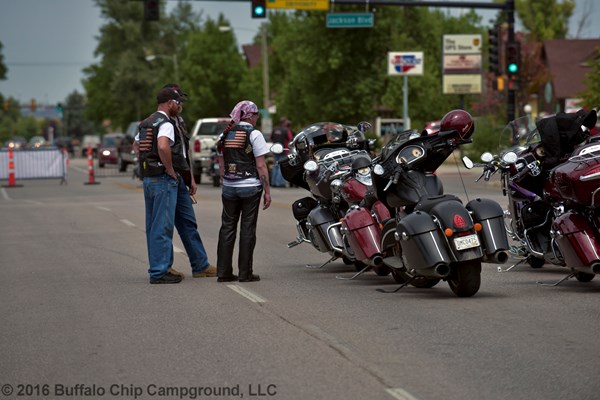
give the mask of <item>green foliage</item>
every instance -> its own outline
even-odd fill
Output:
[[[591,63],[591,71],[586,75],[585,80],[585,84],[586,90],[582,93],[582,97],[584,100],[584,106],[588,108],[593,108],[600,109],[600,48],[598,48],[594,57],[591,57],[589,62]]]
[[[533,39],[539,41],[550,39],[565,39],[568,32],[568,21],[572,14],[575,7],[575,0],[569,0],[560,1],[554,0],[538,0],[534,1],[526,0],[516,0],[515,4],[518,16],[526,30],[531,33]]]

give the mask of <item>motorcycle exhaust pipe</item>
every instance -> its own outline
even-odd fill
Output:
[[[415,270],[418,274],[428,278],[443,278],[447,277],[450,273],[450,267],[446,264],[440,263],[431,268],[419,269]]]
[[[487,262],[499,264],[503,264],[507,262],[508,258],[508,253],[505,251],[500,250],[492,254],[487,255],[486,260]]]
[[[379,254],[372,257],[371,260],[369,264],[372,266],[381,266],[383,263],[383,257]]]
[[[595,274],[600,274],[600,262],[597,261],[591,264],[591,271]]]

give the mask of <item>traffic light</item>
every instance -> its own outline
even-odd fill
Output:
[[[34,113],[36,111],[37,105],[36,100],[32,98],[31,100],[30,107],[32,113]]]
[[[489,54],[488,58],[489,62],[489,71],[493,73],[497,76],[500,75],[499,60],[499,36],[500,30],[498,25],[495,25],[494,27],[488,30],[489,35],[488,39],[489,47]]]
[[[266,0],[252,0],[251,3],[251,14],[252,18],[266,18],[267,9],[266,8]]]
[[[63,107],[62,103],[59,102],[56,107],[56,109],[57,113],[62,114],[63,112]]]
[[[144,20],[147,21],[158,21],[159,19],[160,11],[160,7],[159,0],[144,0]]]
[[[506,49],[506,61],[507,75],[512,78],[518,77],[520,68],[520,42],[512,42],[507,44]]]

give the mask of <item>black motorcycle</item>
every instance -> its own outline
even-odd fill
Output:
[[[482,262],[503,263],[508,259],[507,251],[509,247],[503,221],[503,211],[500,205],[491,200],[478,198],[470,201],[465,205],[457,196],[443,193],[443,185],[435,171],[459,146],[470,142],[474,127],[470,115],[462,110],[456,110],[447,114],[442,121],[442,130],[432,134],[411,130],[397,134],[382,150],[373,171],[373,182],[378,199],[393,211],[394,216],[384,224],[382,235],[382,248],[387,252],[383,262],[391,268],[394,279],[402,284],[396,291],[408,285],[423,288],[433,287],[442,280],[447,281],[452,291],[459,297],[469,297],[475,295],[480,287]]]

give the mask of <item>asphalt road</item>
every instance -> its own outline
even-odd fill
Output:
[[[228,284],[209,278],[193,279],[180,239],[175,237],[175,267],[188,275],[180,285],[148,285],[143,194],[139,183],[128,176],[102,178],[99,185],[84,185],[88,178],[85,160],[72,161],[66,186],[55,180],[20,181],[21,188],[0,188],[0,311],[0,399],[30,398],[181,399],[208,398],[471,400],[538,399],[597,399],[600,392],[600,352],[598,347],[600,278],[586,284],[571,280],[551,289],[535,282],[556,282],[567,274],[565,269],[547,266],[537,271],[523,265],[508,273],[497,273],[497,265],[483,264],[481,289],[473,298],[456,298],[444,281],[431,289],[406,288],[394,294],[379,293],[376,288],[393,289],[397,286],[390,277],[378,277],[371,271],[350,282],[334,278],[353,274],[353,269],[337,261],[321,269],[306,269],[304,264],[320,264],[329,258],[305,244],[289,249],[285,245],[296,236],[290,202],[307,194],[303,189],[272,189],[273,206],[260,214],[254,270],[261,275],[261,282]],[[215,262],[220,215],[220,190],[202,183],[195,208],[200,232],[211,262]],[[463,198],[482,196],[504,203],[497,183],[474,183],[477,173],[445,166],[440,175],[447,191]]]

